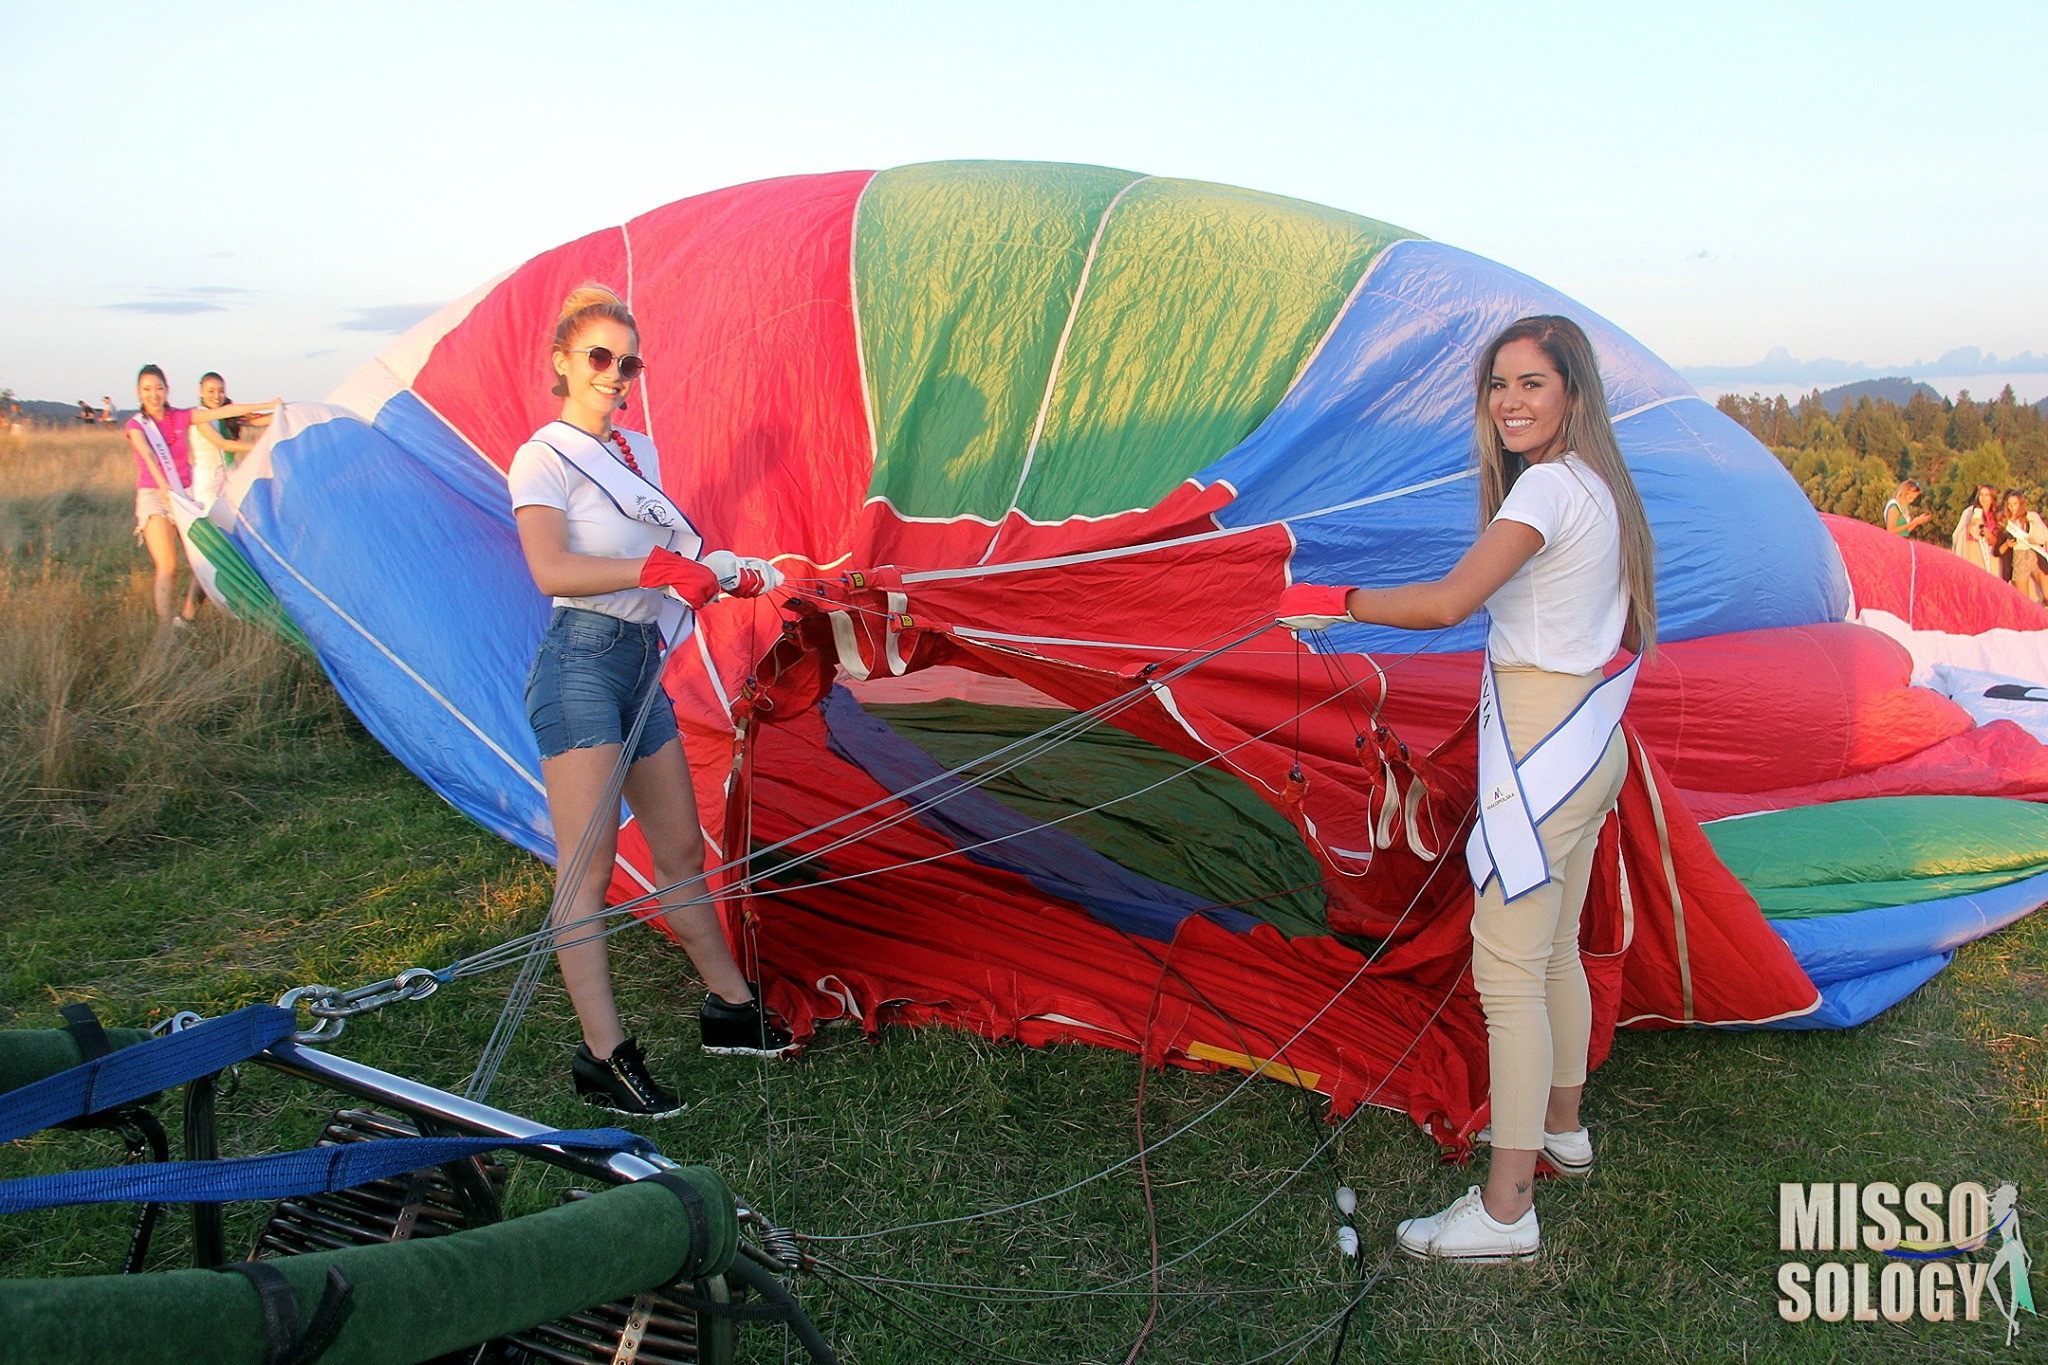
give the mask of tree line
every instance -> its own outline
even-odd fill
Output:
[[[1903,479],[1916,479],[1924,490],[1917,510],[1932,513],[1931,520],[1912,533],[1917,539],[1945,546],[1978,484],[2025,493],[2030,506],[2041,511],[2048,486],[2048,424],[2040,407],[2019,402],[2010,384],[1996,398],[1978,403],[1964,390],[1952,401],[1917,392],[1904,405],[1865,394],[1833,413],[1817,389],[1793,404],[1784,397],[1723,395],[1716,407],[1745,427],[1782,460],[1817,509],[1882,524],[1883,507]]]

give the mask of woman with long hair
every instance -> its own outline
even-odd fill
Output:
[[[780,585],[781,575],[768,562],[705,549],[689,518],[663,493],[660,457],[648,436],[612,425],[644,370],[636,321],[617,295],[600,285],[584,285],[562,303],[549,348],[561,413],[517,450],[508,474],[521,547],[537,587],[554,598],[554,614],[528,676],[526,695],[557,845],[557,884],[550,922],[562,932],[556,956],[583,1034],[571,1066],[575,1088],[589,1103],[627,1114],[665,1118],[685,1106],[651,1077],[643,1050],[623,1029],[615,1003],[605,940],[597,930],[616,849],[618,803],[622,792],[651,851],[656,879],[667,888],[661,913],[708,987],[698,1016],[703,1050],[720,1055],[784,1056],[795,1050],[791,1035],[768,1019],[726,942],[716,909],[698,884],[703,868],[703,842],[691,779],[670,701],[660,686],[661,657],[694,629],[694,612],[720,593],[752,597]]]
[[[1952,533],[1951,543],[1953,551],[1968,562],[1993,574],[1999,574],[2001,570],[1996,548],[1998,542],[1997,515],[1998,490],[1991,484],[1979,484],[1974,488],[1971,503],[1964,508]]]
[[[1391,588],[1290,587],[1281,599],[1280,623],[1300,631],[1354,620],[1411,629],[1448,628],[1486,606],[1491,619],[1480,701],[1479,821],[1466,854],[1474,885],[1473,973],[1488,1027],[1492,1150],[1487,1180],[1437,1214],[1402,1222],[1396,1241],[1410,1256],[1484,1263],[1534,1258],[1541,1244],[1531,1187],[1541,1158],[1564,1176],[1590,1172],[1594,1150],[1579,1115],[1591,1029],[1590,1000],[1578,949],[1579,924],[1600,829],[1618,797],[1628,763],[1619,721],[1640,662],[1653,653],[1656,632],[1655,549],[1646,515],[1615,439],[1594,351],[1579,325],[1562,316],[1523,317],[1492,339],[1477,362],[1475,416],[1481,532],[1475,544],[1442,579]],[[1624,645],[1637,656],[1627,669],[1603,681],[1604,667]],[[1544,762],[1524,761],[1543,740]]]
[[[189,622],[196,609],[196,600],[188,603],[182,615],[175,614],[175,581],[179,560],[179,534],[173,518],[172,496],[192,497],[194,471],[189,440],[194,410],[169,407],[168,388],[163,369],[152,364],[143,366],[137,377],[138,412],[126,423],[126,432],[137,462],[136,534],[149,551],[154,569],[153,604],[161,626],[169,627]],[[226,405],[208,410],[208,419],[234,419],[274,409],[281,399],[262,404]]]
[[[247,453],[255,444],[247,435],[250,427],[259,423],[257,418],[220,417],[217,412],[231,406],[221,374],[209,371],[200,378],[197,407],[191,410],[192,420],[187,432],[192,473],[191,493],[195,501],[208,508],[221,492],[236,455]]]
[[[2048,598],[2048,575],[2044,575],[2043,565],[2048,559],[2048,527],[2038,513],[2031,510],[2024,493],[2016,488],[2005,492],[2000,505],[1995,548],[2006,578],[2037,604]]]
[[[1926,512],[1914,513],[1910,510],[1922,494],[1922,487],[1917,480],[1909,478],[1899,483],[1893,496],[1885,504],[1882,513],[1884,527],[1889,532],[1905,537],[1932,519],[1932,514]]]

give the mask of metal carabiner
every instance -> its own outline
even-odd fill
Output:
[[[412,1002],[423,1000],[437,992],[442,982],[437,973],[430,969],[414,967],[399,972],[394,980],[397,987],[396,999]]]
[[[301,1001],[309,1002],[306,1007],[317,1019],[313,1028],[294,1032],[292,1039],[294,1043],[311,1044],[328,1042],[340,1036],[345,1027],[345,1016],[321,1013],[317,1002],[331,1002],[341,998],[342,993],[334,988],[322,985],[309,985],[290,989],[281,995],[277,1002],[279,1008],[296,1011]]]
[[[204,1016],[189,1010],[176,1012],[176,1013],[152,1026],[149,1031],[154,1036],[162,1037],[182,1031],[204,1021]]]

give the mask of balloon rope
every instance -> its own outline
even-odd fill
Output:
[[[835,579],[785,580],[784,588],[792,596],[814,601],[831,609],[873,618],[884,623],[895,623],[898,614],[862,604],[846,602],[814,589],[790,586],[794,582],[831,582]],[[1159,667],[1188,655],[1201,652],[1233,633],[1235,627],[1223,629],[1200,641],[1177,648],[1161,645],[1155,646],[1129,642],[1131,648],[1159,651],[1161,657],[1153,662],[1153,667]],[[960,635],[958,629],[950,625],[919,625],[918,630],[971,644],[985,644],[989,642]],[[1259,634],[1273,628],[1273,622],[1267,621],[1253,633]]]
[[[1126,693],[945,772],[722,865],[726,869],[789,848],[804,839],[938,783],[957,778],[982,763],[1045,739],[1044,743],[989,772],[960,780],[966,788],[975,789],[1090,729],[1149,695],[1139,691]],[[1145,793],[1266,738],[1292,722],[1292,716],[1224,750],[1134,791],[1022,830],[930,856],[793,887],[754,893],[756,899],[800,892],[904,870],[1002,842],[1085,816]],[[569,933],[630,912],[646,902],[702,881],[707,872],[570,922],[513,939],[452,964],[437,974],[443,981],[497,969],[532,951],[546,951]],[[950,799],[951,791],[944,791],[874,824],[752,875],[766,881],[901,824]],[[1162,685],[1263,632],[1263,626],[1232,643],[1179,666],[1158,680]],[[569,941],[582,943],[630,928],[631,922],[622,922]],[[1316,710],[1342,697],[1340,693],[1315,702],[1305,710]],[[1418,649],[1392,664],[1395,668],[1420,654]],[[701,896],[683,904],[696,904],[712,898]]]
[[[557,841],[557,879],[545,924],[551,925],[567,917],[590,871],[590,860],[605,828],[615,829],[625,778],[631,766],[631,757],[662,688],[658,663],[656,675],[642,702],[609,773],[599,799],[579,835],[568,874],[561,873],[559,830]],[[522,961],[504,1005],[465,1088],[464,1097],[480,1102],[487,1098],[537,992],[549,955],[546,951],[531,954]]]
[[[733,856],[712,868],[578,919],[548,926],[459,960],[437,974],[444,980],[496,969],[535,951],[550,951],[568,933],[603,920],[628,915],[648,903],[707,881],[714,874],[755,867],[756,861],[788,849],[803,840],[931,788],[940,787],[939,793],[816,849],[792,857],[764,872],[755,869],[750,876],[765,881],[912,819],[952,797],[952,782],[975,789],[1096,727],[1153,695],[1148,688],[1134,688],[990,752],[760,849]],[[1176,666],[1152,681],[1161,686],[1270,629],[1263,623],[1237,639]],[[971,770],[998,759],[1001,766],[967,777]],[[714,898],[706,894],[684,904],[697,904]],[[623,923],[608,932],[631,926]]]
[[[856,1241],[999,1216],[1062,1196],[1108,1176],[1137,1161],[1133,1154],[1066,1186],[989,1211],[897,1225],[866,1233],[834,1235],[805,1234],[805,1240],[839,1242]],[[1306,1035],[1365,974],[1398,936],[1403,925],[1413,913],[1439,872],[1454,860],[1440,859],[1430,868],[1386,936],[1307,1020],[1274,1051],[1276,1059]],[[1210,1120],[1272,1066],[1272,1058],[1250,1069],[1226,1095],[1185,1124],[1146,1146],[1145,1151],[1153,1153]],[[1382,1091],[1441,1013],[1455,990],[1455,982],[1406,1048],[1362,1102],[1368,1104]]]
[[[831,886],[899,872],[973,852],[1084,817],[1145,794],[1271,737],[1295,721],[1289,716],[1271,726],[1136,789],[1025,828],[903,862],[753,893],[756,899],[807,893]],[[543,934],[525,936],[457,962],[442,972],[445,980],[495,969],[517,959],[517,955],[601,938],[631,927],[630,922],[598,927],[573,940],[562,941],[562,935],[616,916],[648,898],[643,896]],[[881,822],[835,840],[821,848],[797,855],[755,876],[766,881],[913,818],[951,798],[952,792],[943,792]],[[1002,768],[962,783],[976,788],[1036,757],[1035,752],[1006,763]],[[1309,712],[1331,704],[1336,697],[1324,697],[1305,708]],[[802,832],[772,847],[782,849],[815,831]],[[664,895],[687,884],[681,882],[652,894]],[[940,777],[953,776],[971,763]],[[1049,743],[1036,752],[1042,753],[1055,746]],[[1062,743],[1077,736],[1067,735],[1057,742]]]

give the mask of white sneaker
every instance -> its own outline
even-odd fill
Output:
[[[1582,1127],[1566,1133],[1543,1132],[1542,1158],[1551,1172],[1561,1177],[1580,1178],[1589,1175],[1593,1165],[1594,1155],[1588,1128]],[[1474,1143],[1491,1145],[1492,1131],[1489,1123],[1474,1135]]]
[[[1438,1214],[1403,1221],[1397,1228],[1397,1244],[1402,1252],[1417,1259],[1454,1261],[1469,1264],[1495,1264],[1536,1259],[1540,1249],[1540,1231],[1533,1206],[1511,1225],[1498,1222],[1485,1211],[1480,1187],[1476,1185]]]

